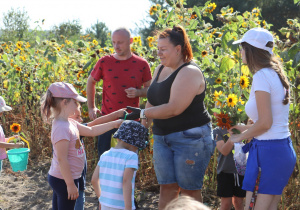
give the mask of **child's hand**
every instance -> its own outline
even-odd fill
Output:
[[[126,112],[126,108],[124,108],[117,110],[116,113],[117,116],[116,119],[124,119],[125,115],[129,113]]]
[[[73,185],[67,185],[68,197],[69,200],[76,200],[79,196],[78,190],[76,186],[74,185],[76,184],[71,184]]]
[[[18,148],[23,147],[24,144],[21,142],[22,143],[18,143],[14,144],[14,148]]]
[[[236,126],[232,126],[228,131],[230,134],[231,135],[235,134],[234,132],[234,128],[235,129],[241,132],[241,133],[247,129],[248,128],[244,125],[234,125]]]
[[[240,140],[240,135],[237,135],[231,134],[228,140],[229,141],[231,141],[233,143],[241,142],[242,140],[241,138]]]
[[[115,122],[114,127],[115,128],[119,128],[122,123],[124,120],[123,119],[119,119],[115,121],[113,122]]]

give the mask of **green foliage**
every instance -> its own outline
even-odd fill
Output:
[[[52,30],[52,32],[56,38],[57,39],[59,39],[63,37],[67,37],[71,39],[71,40],[75,40],[79,38],[81,31],[82,27],[79,20],[72,20],[74,21],[69,21],[61,23],[57,26],[54,26]]]
[[[21,40],[25,38],[29,28],[29,19],[30,19],[26,11],[24,10],[22,11],[18,9],[14,10],[16,9],[11,8],[8,12],[3,14],[3,20],[4,28],[2,29],[1,40],[6,41],[12,41]]]
[[[111,32],[109,30],[105,23],[101,22],[100,23],[97,19],[97,23],[96,23],[90,27],[92,28],[86,30],[86,33],[91,35],[93,37],[100,41],[100,46],[103,47],[107,46],[107,41],[109,41],[109,39],[107,36],[107,34]]]

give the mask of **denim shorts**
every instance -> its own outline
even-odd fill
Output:
[[[250,143],[249,155],[248,157],[246,170],[242,188],[247,191],[253,192],[260,167],[261,173],[258,189],[258,193],[263,194],[277,195],[281,195],[284,188],[288,183],[288,181],[294,169],[296,162],[296,155],[292,143],[291,139],[289,137],[284,139],[270,140],[261,140],[253,139]]]
[[[215,147],[215,141],[213,140],[211,122],[202,126],[189,129],[184,131],[176,132],[164,136],[158,135],[153,135],[154,140],[153,151],[153,159],[156,176],[159,184],[168,184],[177,183],[180,188],[187,190],[199,190],[202,188],[204,175]]]

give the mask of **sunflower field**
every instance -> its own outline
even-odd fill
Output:
[[[0,42],[0,93],[5,99],[8,105],[13,107],[13,111],[5,113],[2,118],[2,123],[7,136],[11,135],[9,128],[14,122],[21,125],[20,134],[29,141],[31,149],[30,156],[30,163],[51,156],[52,151],[50,137],[51,126],[42,122],[40,111],[40,98],[52,82],[63,81],[72,83],[79,93],[86,97],[86,84],[89,73],[99,58],[103,56],[115,52],[111,46],[101,48],[97,40],[93,40],[88,34],[76,41],[72,41],[62,35],[59,39],[42,40],[37,36],[34,41]],[[251,28],[262,27],[272,31],[272,23],[268,23],[262,18],[260,8],[253,8],[243,13],[236,11],[230,6],[219,8],[216,4],[209,1],[204,6],[189,8],[184,8],[185,0],[174,1],[168,0],[168,9],[162,9],[161,5],[153,5],[149,10],[149,14],[157,17],[156,26],[158,30],[175,25],[182,25],[188,33],[193,50],[195,62],[200,66],[206,78],[207,84],[207,96],[205,100],[206,106],[213,119],[214,126],[229,127],[234,124],[244,122],[247,118],[244,109],[244,104],[248,100],[252,75],[246,65],[242,65],[239,47],[231,43],[241,38],[244,33]],[[280,29],[280,34],[274,33],[275,41],[274,54],[281,58],[291,85],[290,119],[290,129],[294,146],[298,157],[296,166],[288,185],[284,191],[279,208],[284,209],[300,209],[299,195],[300,189],[299,161],[300,155],[300,46],[300,24],[297,19],[288,19],[284,28]],[[148,190],[157,190],[158,188],[152,162],[152,151],[153,139],[150,139],[150,147],[140,152],[140,159],[141,165],[137,175],[137,189]],[[135,53],[143,57],[149,62],[152,72],[159,64],[156,45],[157,36],[154,34],[143,41],[140,36],[135,36],[131,49]],[[216,192],[216,176],[217,152],[216,150],[205,175],[203,192]],[[86,140],[85,146],[87,151],[89,168],[95,166],[97,160],[96,141],[91,138]],[[102,83],[96,88],[96,103],[100,106],[102,98]],[[87,104],[82,104],[82,116],[88,121]],[[223,24],[219,27],[213,27],[210,22],[215,19]],[[211,14],[214,10],[221,11],[215,17]],[[146,99],[142,99],[141,107],[145,104]],[[110,39],[110,33],[106,35]]]

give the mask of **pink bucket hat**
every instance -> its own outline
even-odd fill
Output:
[[[51,84],[48,90],[52,93],[53,97],[64,98],[71,98],[76,100],[80,102],[86,102],[87,100],[87,99],[79,95],[76,90],[73,86],[72,84],[61,82],[56,82],[52,84]]]
[[[13,109],[11,107],[6,105],[4,98],[1,96],[0,97],[0,112],[6,111],[10,111]]]

